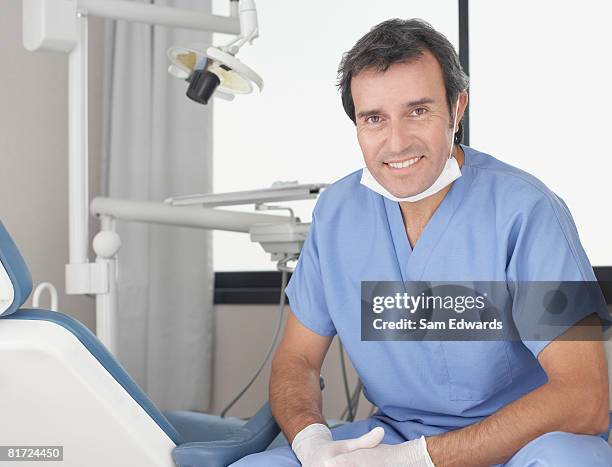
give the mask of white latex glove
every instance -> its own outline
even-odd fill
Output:
[[[427,449],[425,437],[420,438],[399,444],[392,445],[382,444],[370,449],[361,449],[337,456],[332,461],[329,467],[368,467],[372,466],[381,467],[435,467],[433,462],[430,457]]]
[[[358,438],[345,440],[334,441],[331,432],[327,426],[318,423],[309,425],[300,431],[294,439],[291,446],[295,454],[300,461],[303,467],[325,467],[334,465],[333,460],[336,456],[353,451],[373,448],[381,442],[384,436],[384,429],[381,427],[377,427]]]

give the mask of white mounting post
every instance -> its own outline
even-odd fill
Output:
[[[106,293],[100,293],[96,294],[96,333],[109,350],[114,354],[117,348],[117,328],[116,321],[118,306],[118,296],[117,292],[118,274],[117,254],[121,246],[121,241],[119,236],[115,230],[115,220],[110,216],[100,216],[101,230],[96,235],[93,240],[93,248],[96,254],[96,265],[105,271],[107,275],[108,289]]]
[[[69,202],[69,262],[66,266],[66,294],[106,293],[109,288],[107,271],[99,265],[89,262],[88,253],[89,232],[88,228],[89,210],[88,171],[88,21],[86,16],[76,11],[76,28],[77,42],[69,54],[68,90],[69,100]]]

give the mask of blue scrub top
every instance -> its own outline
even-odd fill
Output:
[[[363,384],[366,397],[385,415],[402,424],[419,423],[454,429],[476,422],[546,382],[547,378],[536,357],[549,341],[361,341],[361,281],[596,281],[569,210],[562,200],[532,175],[467,146],[461,145],[465,155],[462,176],[455,181],[426,226],[413,249],[408,241],[399,204],[376,193],[360,183],[362,169],[356,171],[330,185],[320,196],[313,212],[312,224],[295,270],[286,289],[292,311],[300,322],[315,333],[326,336],[338,334]]]

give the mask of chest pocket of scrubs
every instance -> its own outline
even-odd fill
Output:
[[[485,400],[503,388],[509,385],[512,380],[509,359],[505,341],[445,341],[441,343],[449,381],[449,400]]]

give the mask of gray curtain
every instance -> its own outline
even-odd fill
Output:
[[[186,83],[167,74],[166,49],[173,44],[211,43],[211,34],[122,22],[109,21],[106,26],[105,97],[105,120],[102,181],[107,196],[120,199],[162,201],[170,195],[210,192],[212,187],[212,108],[194,103],[185,96]],[[205,410],[209,409],[213,319],[213,278],[210,231],[166,226],[159,226],[117,221],[117,227],[122,243],[119,259],[118,358],[128,372],[161,409]],[[157,0],[152,3],[210,11],[210,2],[198,0]]]

